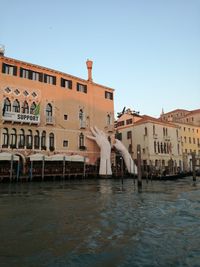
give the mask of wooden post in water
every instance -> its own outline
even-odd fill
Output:
[[[124,173],[123,168],[124,170],[123,163],[123,157],[122,156],[120,157],[121,163],[121,177],[122,181],[121,179],[122,183],[123,185],[123,179]]]
[[[43,156],[42,161],[42,180],[44,180],[44,170],[45,160],[45,156]]]
[[[63,176],[62,174],[64,180],[65,176],[65,156],[63,156]]]
[[[196,173],[195,168],[196,170],[195,166],[196,168],[196,157],[194,151],[192,154],[192,165],[193,177],[193,181],[196,181]]]
[[[85,178],[86,172],[86,159],[84,155],[84,160],[83,173],[83,178]]]
[[[137,161],[138,167],[137,165],[138,171],[138,181],[137,185],[138,183],[138,188],[141,188],[142,186],[142,180],[141,165],[141,147],[138,143],[137,148]]]
[[[33,161],[29,162],[31,163],[30,169],[31,167],[30,172],[30,181],[32,181],[33,175]]]
[[[10,170],[10,181],[12,181],[13,175],[13,166],[14,156],[12,153],[11,157]]]

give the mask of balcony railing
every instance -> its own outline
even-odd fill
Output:
[[[54,124],[54,117],[52,116],[47,116],[46,119],[46,124]]]
[[[38,124],[40,123],[40,115],[35,115],[31,114],[21,113],[7,111],[3,114],[2,119],[4,121],[19,122],[23,123]]]
[[[80,129],[85,129],[86,127],[86,121],[80,121]]]
[[[154,133],[153,136],[154,139],[157,139],[158,138],[158,134]]]

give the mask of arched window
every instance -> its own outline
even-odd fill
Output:
[[[164,152],[166,155],[167,151],[167,146],[165,142],[164,144]]]
[[[3,130],[3,142],[2,147],[5,148],[3,147],[8,147],[9,139],[9,135],[8,130],[9,129],[5,128]]]
[[[79,147],[82,151],[83,150],[85,149],[84,140],[84,134],[82,133],[80,133],[79,138]]]
[[[163,136],[165,137],[166,134],[165,129],[164,127],[163,129]]]
[[[52,117],[52,106],[49,102],[46,107],[46,116],[48,117]]]
[[[18,112],[19,114],[20,110],[20,104],[18,100],[16,99],[13,103],[13,107],[12,108],[13,112]]]
[[[40,131],[36,130],[36,133],[34,137],[34,147],[35,149],[39,149],[40,143],[40,137],[39,132]]]
[[[6,111],[9,112],[11,111],[11,103],[9,99],[10,98],[6,98],[4,101],[3,112],[3,117],[4,115],[4,114]]]
[[[155,135],[155,125],[153,125],[153,135]]]
[[[146,126],[145,128],[145,135],[146,137],[148,133],[147,128]]]
[[[25,133],[23,129],[21,129],[19,135],[19,139],[18,148],[24,148],[25,144]]]
[[[111,116],[110,114],[107,114],[107,120],[106,124],[109,125],[113,124],[112,123]]]
[[[29,112],[29,107],[27,101],[24,101],[24,102],[22,106],[22,113],[28,114]]]
[[[46,131],[44,131],[42,132],[41,141],[41,149],[46,150]]]
[[[79,112],[79,118],[80,124],[80,128],[85,128],[85,115],[82,109],[80,109]]]
[[[49,147],[50,151],[53,151],[54,149],[54,135],[55,134],[51,133],[49,135]]]
[[[31,105],[30,110],[30,114],[35,114],[36,106],[35,102],[34,101]]]
[[[160,152],[160,146],[159,142],[157,142],[157,146],[158,150],[157,148],[159,154]]]
[[[33,141],[33,139],[32,130],[28,130],[27,141],[26,146],[28,149],[32,149]]]
[[[11,131],[10,148],[11,147],[12,148],[16,148],[17,138],[16,129],[13,128]]]
[[[163,145],[161,141],[160,148],[160,152],[163,153]]]
[[[157,153],[157,148],[156,150],[157,146],[156,141],[154,141],[154,153]]]

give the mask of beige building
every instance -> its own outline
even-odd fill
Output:
[[[0,148],[1,152],[11,152],[20,157],[20,160],[24,166],[28,158],[35,153],[41,153],[47,156],[56,154],[69,155],[80,155],[87,159],[88,164],[92,164],[96,163],[99,156],[99,149],[96,143],[86,138],[87,135],[91,135],[90,127],[95,125],[109,136],[113,135],[114,125],[114,118],[113,89],[96,83],[92,80],[92,61],[87,61],[88,78],[84,79],[62,72],[11,58],[5,57],[3,51],[0,54],[0,103],[2,111],[0,115]]]
[[[193,110],[191,111],[181,109],[177,109],[167,113],[162,113],[160,119],[163,121],[171,121],[175,123],[176,125],[180,127],[180,132],[182,148],[183,162],[183,166],[185,171],[191,171],[192,169],[192,153],[196,154],[197,161],[197,165],[200,165],[200,159],[199,161],[200,153],[200,109]]]
[[[139,144],[141,147],[141,153],[143,169],[146,170],[152,170],[156,172],[163,173],[164,170],[167,173],[173,173],[182,170],[183,166],[182,157],[182,150],[179,126],[168,122],[164,122],[158,119],[147,116],[142,116],[128,109],[127,111],[118,118],[116,127],[117,133],[118,138],[122,140],[123,143],[132,155],[132,159],[136,160],[137,156],[137,145]]]

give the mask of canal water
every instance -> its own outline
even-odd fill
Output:
[[[0,267],[6,267],[35,267],[46,266],[51,267],[64,266],[75,267],[138,266],[147,267],[164,266],[169,267],[200,266],[200,181],[193,185],[192,176],[178,181],[143,181],[142,191],[138,193],[137,184],[131,179],[124,180],[122,185],[121,180],[77,180],[73,181],[7,184],[0,184]]]

